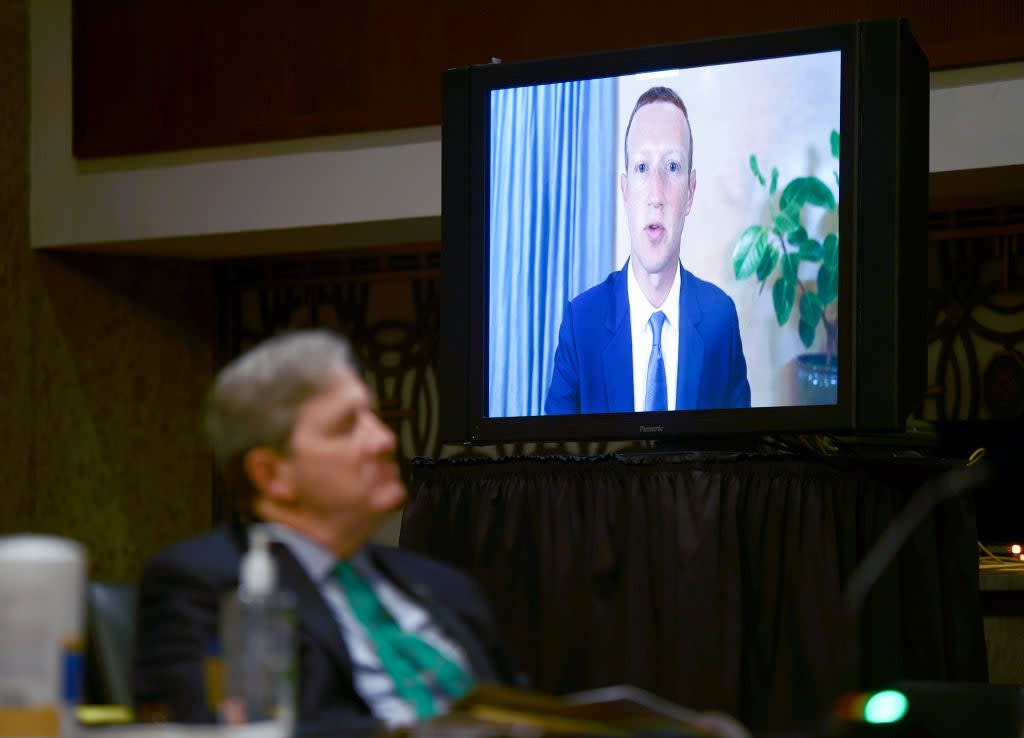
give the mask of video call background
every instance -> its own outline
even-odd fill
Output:
[[[491,97],[490,263],[488,340],[490,417],[540,415],[551,375],[562,313],[568,301],[623,266],[629,254],[629,239],[618,179],[624,170],[623,135],[637,97],[653,85],[674,88],[687,106],[694,141],[693,162],[697,183],[693,205],[682,235],[681,258],[684,268],[722,288],[736,302],[753,406],[793,405],[793,378],[797,355],[824,349],[824,329],[819,325],[815,343],[807,350],[799,340],[797,307],[784,327],[777,324],[771,294],[772,275],[762,292],[755,277],[736,281],[731,260],[736,239],[751,224],[771,225],[767,190],[759,184],[748,166],[754,153],[767,179],[773,166],[779,169],[779,192],[792,177],[816,175],[838,195],[838,161],[831,156],[830,132],[840,128],[840,53],[826,53],[493,91]],[[809,205],[804,210],[804,224],[812,239],[836,228],[835,215]],[[817,265],[802,265],[801,279],[813,280]]]

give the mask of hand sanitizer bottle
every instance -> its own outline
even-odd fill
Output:
[[[227,593],[222,602],[220,625],[220,640],[223,658],[223,691],[218,710],[221,721],[228,724],[274,721],[281,725],[283,735],[290,735],[294,727],[295,699],[295,604],[293,594],[278,589],[276,565],[270,551],[270,536],[265,526],[255,525],[249,530],[250,546],[241,562],[238,592]]]

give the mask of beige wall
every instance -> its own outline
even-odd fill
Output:
[[[213,279],[210,265],[174,260],[88,254],[33,253],[29,244],[29,35],[28,0],[0,3],[0,429],[0,533],[36,531],[73,537],[87,544],[93,559],[92,577],[122,579],[135,577],[143,557],[167,543],[205,528],[210,522],[210,461],[195,431],[197,405],[211,374],[213,335]]]

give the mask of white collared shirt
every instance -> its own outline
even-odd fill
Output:
[[[375,717],[393,727],[413,724],[417,720],[414,706],[398,696],[392,678],[383,668],[373,643],[349,605],[346,595],[333,574],[337,559],[331,552],[291,528],[276,523],[266,523],[271,537],[286,546],[316,585],[335,618],[352,662],[354,688],[367,704]],[[369,583],[381,603],[404,632],[415,634],[467,671],[471,672],[465,653],[459,645],[446,637],[427,611],[377,570],[365,550],[361,550],[348,560]],[[435,690],[433,696],[439,714],[446,713],[451,701],[446,695]]]
[[[666,374],[669,410],[676,410],[676,395],[679,358],[679,329],[680,305],[681,264],[677,261],[677,271],[668,295],[660,307],[653,306],[644,294],[634,273],[631,262],[627,262],[627,291],[632,342],[633,388],[634,410],[644,411],[648,365],[653,344],[653,331],[649,323],[651,315],[659,309],[666,316],[661,335],[661,345]]]

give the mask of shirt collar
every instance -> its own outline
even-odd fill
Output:
[[[338,561],[335,555],[315,541],[291,528],[278,523],[265,523],[272,539],[285,545],[314,582],[319,584],[331,576]],[[349,560],[355,568],[365,575],[371,568],[365,547],[358,550]]]
[[[654,307],[643,292],[628,260],[626,265],[627,277],[627,294],[630,311],[630,326],[634,336],[644,329],[653,313],[659,310],[665,314],[667,324],[678,329],[680,306],[681,265],[677,260],[677,271],[669,292],[663,304],[659,307]]]

